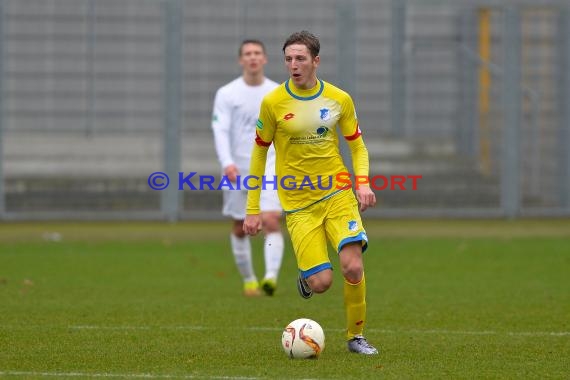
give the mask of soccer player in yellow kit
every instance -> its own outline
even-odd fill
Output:
[[[285,62],[290,78],[265,96],[262,102],[251,161],[248,197],[244,231],[253,236],[261,229],[259,200],[261,189],[277,182],[279,197],[286,215],[287,224],[299,268],[298,289],[302,297],[309,298],[314,293],[323,293],[331,286],[333,277],[327,249],[327,240],[336,249],[344,279],[344,300],[346,312],[348,350],[362,354],[378,354],[378,350],[368,343],[362,335],[366,319],[365,282],[362,254],[367,247],[367,237],[360,218],[358,202],[362,211],[376,204],[375,195],[367,184],[358,184],[355,189],[356,197],[346,182],[347,172],[340,153],[337,126],[350,147],[355,176],[367,177],[369,169],[368,153],[363,141],[352,99],[346,92],[318,78],[316,72],[320,62],[320,43],[317,37],[305,30],[291,35],[283,45]],[[267,151],[272,142],[276,152],[276,178],[263,179]]]

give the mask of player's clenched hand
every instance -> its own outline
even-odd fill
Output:
[[[237,175],[239,175],[239,171],[236,165],[234,164],[230,164],[224,168],[224,175],[231,181],[229,182],[235,183],[237,178]]]
[[[262,223],[261,216],[258,214],[248,214],[245,218],[243,225],[243,229],[246,234],[251,235],[255,235],[260,231],[262,227]]]
[[[376,203],[376,198],[374,193],[369,186],[365,185],[359,185],[355,191],[356,193],[357,199],[360,205],[360,210],[361,212],[365,211],[368,207],[374,207]]]

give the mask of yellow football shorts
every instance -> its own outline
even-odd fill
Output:
[[[331,244],[338,254],[345,244],[355,242],[361,242],[364,253],[367,247],[368,238],[363,227],[356,198],[351,190],[345,190],[337,193],[308,207],[292,213],[286,214],[287,227],[291,238],[299,269],[303,277],[306,278],[321,271],[332,267],[328,254],[327,241]]]

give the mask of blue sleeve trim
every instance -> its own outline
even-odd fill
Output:
[[[337,253],[339,253],[344,246],[349,243],[357,242],[361,242],[362,244],[362,252],[364,253],[368,247],[368,240],[367,236],[365,232],[360,232],[357,236],[351,237],[346,238],[341,241],[338,246]]]
[[[309,270],[304,271],[300,271],[302,278],[306,279],[306,278],[311,276],[312,275],[327,269],[332,269],[332,264],[329,262],[327,262],[314,267],[309,269]]]

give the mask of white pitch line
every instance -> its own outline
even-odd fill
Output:
[[[543,336],[551,336],[555,337],[570,336],[570,332],[566,331],[554,332],[543,331],[527,332],[492,331],[449,330],[445,329],[432,329],[420,330],[418,329],[406,330],[379,329],[375,328],[367,328],[365,331],[384,334],[399,334],[403,335],[426,334],[453,335],[497,335],[520,336],[538,337]],[[326,329],[330,331],[347,331],[344,329],[340,329]],[[273,330],[279,330],[278,328]]]
[[[180,330],[206,330],[213,329],[208,327],[200,326],[195,326],[191,325],[183,326],[110,326],[88,325],[71,325],[66,327],[70,329],[87,330],[148,330],[157,329]]]
[[[161,326],[143,325],[139,326],[131,325],[117,325],[113,326],[97,325],[71,325],[67,326],[29,325],[0,325],[0,329],[22,329],[45,328],[64,328],[76,330],[114,330],[118,331],[139,330],[180,330],[199,331],[231,329],[235,331],[239,329],[253,331],[280,331],[283,329],[276,327],[269,327],[259,326],[245,327],[207,326],[195,325]],[[366,331],[375,333],[401,335],[420,335],[424,334],[443,335],[498,335],[517,336],[540,337],[563,337],[570,336],[570,331],[520,331],[468,330],[428,329],[389,329],[367,328]],[[326,330],[330,331],[341,332],[346,330],[341,328],[327,328]]]
[[[531,332],[508,332],[507,335],[522,336],[534,336],[540,334],[540,336],[570,336],[570,332],[566,332],[562,331],[560,332],[539,332],[535,333]]]
[[[406,335],[421,334],[459,335],[498,335],[521,336],[570,336],[570,331],[565,331],[552,332],[544,331],[527,332],[495,331],[476,331],[462,330],[430,329],[423,330],[419,329],[405,330],[381,329],[369,328],[365,330],[369,332],[392,334],[402,334]],[[95,329],[130,330],[151,330],[153,326],[114,326],[81,325],[77,326],[67,326],[72,329]],[[211,326],[187,325],[185,326],[158,326],[153,328],[159,329],[195,330],[208,330],[221,329],[217,326]],[[254,326],[252,327],[243,327],[244,330],[261,331],[281,331],[282,328]],[[329,328],[328,331],[345,331],[345,329],[337,328]],[[232,329],[236,329],[234,326]]]
[[[10,371],[8,370],[4,371],[0,370],[0,376],[21,376],[28,377],[26,376],[43,377],[56,377],[60,378],[65,377],[80,377],[103,378],[130,378],[153,379],[209,379],[232,380],[255,380],[259,378],[255,377],[245,377],[223,376],[186,375],[153,374],[119,373],[100,373],[78,372],[45,372],[23,371]]]

